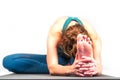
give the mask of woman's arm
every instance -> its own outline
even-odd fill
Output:
[[[62,27],[64,22],[66,18],[61,18],[57,20],[50,29],[48,34],[47,43],[47,61],[48,67],[50,74],[55,75],[68,75],[72,73],[73,73],[73,69],[72,68],[74,67],[70,66],[63,66],[58,64],[58,60],[57,47],[58,44],[61,39],[62,33]]]
[[[58,33],[54,35],[49,35],[48,39],[47,48],[47,61],[48,67],[50,74],[55,75],[67,75],[71,72],[68,71],[72,70],[70,68],[70,66],[63,66],[58,64],[58,59],[57,48],[57,44],[59,41],[58,35],[60,37],[59,33]]]
[[[94,50],[94,59],[96,60],[97,68],[98,73],[96,74],[101,75],[102,73],[102,65],[101,54],[102,46],[102,42],[99,36],[97,34],[97,38],[95,39],[94,40],[93,48]]]

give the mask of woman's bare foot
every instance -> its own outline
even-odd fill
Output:
[[[76,59],[81,59],[83,57],[81,56],[93,57],[93,52],[92,43],[90,39],[91,38],[89,38],[85,35],[79,34],[77,37],[77,48]]]

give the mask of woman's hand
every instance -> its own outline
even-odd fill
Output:
[[[84,76],[93,76],[97,74],[97,65],[95,61],[94,58],[90,57],[83,56],[81,61],[82,63],[85,63],[81,65],[81,67],[79,69],[80,71],[83,70],[83,74],[84,74]],[[84,69],[84,70],[83,69]],[[86,69],[86,70],[85,70]]]
[[[81,77],[88,76],[92,76],[97,74],[97,67],[96,63],[94,59],[90,57],[87,57],[83,56],[81,60],[79,60],[75,59],[74,63],[72,64],[73,70],[73,74],[77,76],[83,76]]]
[[[72,67],[72,73],[71,74],[78,76],[86,76],[83,74],[83,70],[80,70],[81,66],[81,65],[85,64],[79,61],[80,60],[75,59],[73,64],[71,65]]]

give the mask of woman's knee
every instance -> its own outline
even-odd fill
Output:
[[[3,66],[6,67],[10,64],[9,63],[13,60],[13,55],[7,55],[9,56],[5,56],[3,59]]]
[[[15,62],[15,57],[16,59],[17,54],[11,54],[13,55],[8,55],[3,58],[3,67],[11,71],[12,71],[14,67],[15,67],[13,63]]]

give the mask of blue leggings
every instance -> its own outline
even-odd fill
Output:
[[[49,74],[49,72],[46,60],[46,55],[32,54],[21,53],[17,54],[14,54],[6,56],[3,60],[3,66],[10,71],[14,72],[15,73],[24,74],[28,73],[26,74]],[[59,61],[58,63],[62,65],[65,65],[69,63],[72,64],[74,60],[75,59],[71,58],[69,59],[59,54],[58,55],[58,61]]]

